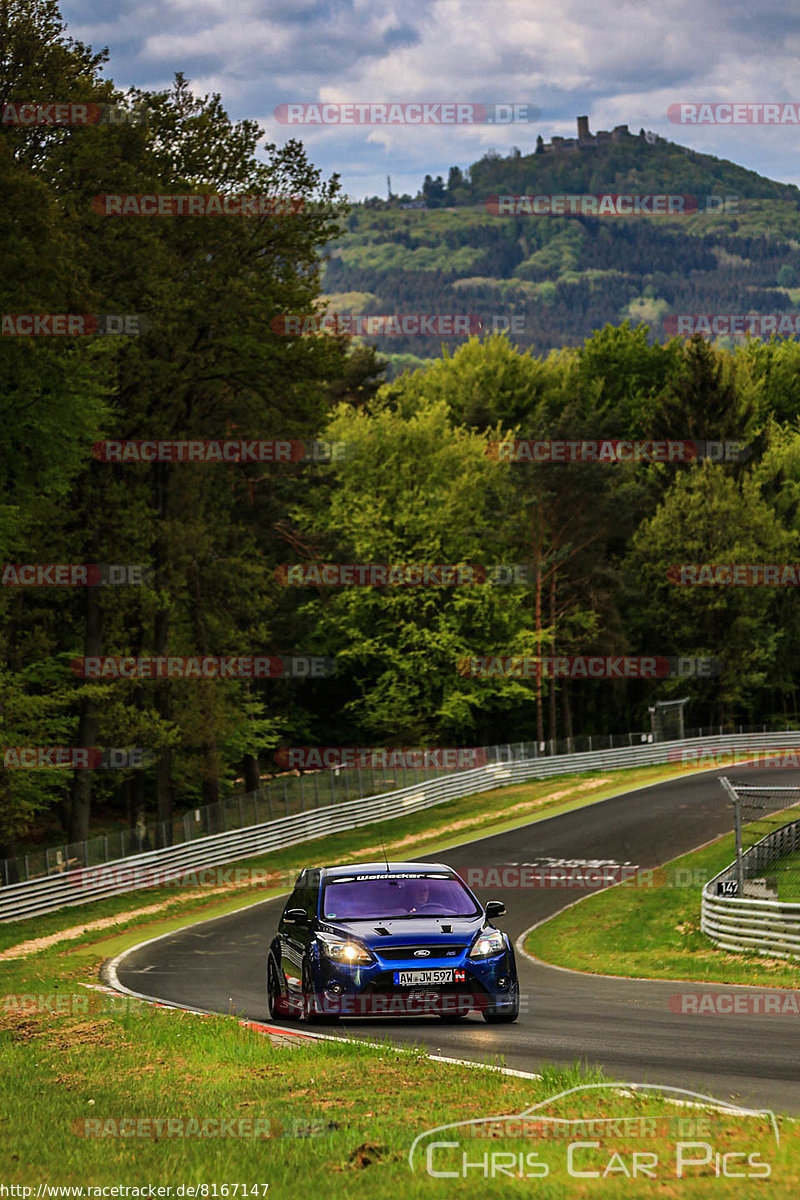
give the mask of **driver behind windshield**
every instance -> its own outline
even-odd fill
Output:
[[[415,913],[427,905],[430,893],[429,882],[424,878],[410,880],[405,890],[406,892],[405,899],[408,913]]]

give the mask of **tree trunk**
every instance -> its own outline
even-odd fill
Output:
[[[549,689],[549,726],[550,738],[553,743],[554,752],[557,738],[556,697],[557,691],[555,670],[552,671],[550,680]],[[551,571],[550,586],[550,599],[549,603],[550,611],[549,616],[552,633],[552,641],[549,655],[555,660],[556,652],[556,572],[555,568]]]
[[[539,507],[532,515],[532,528],[535,562],[535,629],[536,651],[538,661],[536,676],[536,708],[537,742],[541,744],[544,740],[542,694],[542,665],[541,661],[542,651],[541,637],[542,627],[542,562],[541,511]]]
[[[158,530],[153,549],[156,581],[161,588],[167,591],[166,567],[170,552],[165,527],[170,508],[170,483],[172,479],[169,463],[154,462],[152,478],[155,506],[158,517]],[[155,790],[157,823],[168,831],[163,844],[171,844],[172,801],[171,751],[164,747],[159,754],[156,770],[156,785]],[[155,654],[167,656],[169,648],[169,609],[167,603],[155,614],[154,625]],[[159,718],[165,721],[169,720],[171,707],[170,698],[170,680],[164,679],[156,683],[153,703]]]
[[[70,794],[67,838],[69,843],[78,843],[88,839],[91,808],[93,773],[88,769],[77,769],[73,772]],[[102,649],[102,614],[98,587],[88,587],[85,592],[86,606],[86,617],[84,651],[86,657],[99,656]],[[97,719],[94,701],[84,696],[80,701],[77,743],[78,747],[94,747],[97,739]]]
[[[171,748],[165,747],[160,751],[156,771],[156,797],[157,821],[163,829],[162,840],[163,845],[171,845],[172,805],[171,756]],[[156,710],[160,718],[166,722],[170,718],[170,680],[164,679],[157,682],[154,701]],[[157,655],[166,655],[168,651],[168,614],[166,609],[161,609],[156,616],[155,625],[155,645]]]
[[[216,765],[214,761],[213,763],[207,765],[206,769],[208,773],[204,775],[202,782],[202,795],[204,804],[218,804],[220,799],[218,775],[216,771]],[[214,757],[214,747],[207,747],[207,755]]]
[[[572,717],[568,689],[568,683],[565,678],[560,689],[562,706],[562,726],[564,738],[571,740],[573,736]]]
[[[243,764],[245,792],[249,793],[259,790],[260,786],[260,773],[258,757],[252,754],[248,754],[244,756]]]

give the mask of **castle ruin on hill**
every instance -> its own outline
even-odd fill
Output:
[[[556,153],[571,152],[578,149],[590,148],[605,143],[618,143],[631,136],[628,125],[622,124],[617,126],[611,131],[599,131],[595,134],[590,133],[588,116],[577,116],[577,137],[569,138],[553,136],[549,143],[544,143],[541,148],[544,153]]]

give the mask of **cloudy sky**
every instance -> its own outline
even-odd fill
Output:
[[[446,177],[450,165],[467,166],[490,149],[532,151],[537,134],[573,136],[576,114],[588,114],[592,131],[626,122],[634,133],[642,126],[680,143],[737,162],[771,178],[800,184],[800,125],[680,126],[667,118],[671,103],[799,101],[800,9],[790,0],[768,0],[754,10],[750,0],[663,0],[646,7],[641,0],[624,0],[598,5],[596,0],[369,0],[116,0],[99,10],[96,0],[61,0],[71,36],[111,51],[107,71],[119,87],[166,88],[181,70],[198,94],[219,92],[231,117],[257,119],[270,142],[300,136],[326,176],[338,170],[345,190],[353,198],[386,194],[386,175],[391,174],[393,192],[416,193],[426,172]],[[346,101],[518,103],[539,111],[536,120],[504,126],[287,126],[274,118],[279,104]]]

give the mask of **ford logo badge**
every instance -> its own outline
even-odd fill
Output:
[[[426,949],[421,949],[414,952],[414,957],[426,957],[430,955],[430,951]]]

